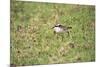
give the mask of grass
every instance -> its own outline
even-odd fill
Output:
[[[18,2],[12,1],[13,4],[11,4],[11,41],[11,64],[20,65],[28,65],[47,64],[64,63],[68,63],[85,62],[90,62],[95,61],[95,6],[83,5],[78,5],[64,4],[46,3],[28,2]],[[50,29],[56,24],[54,23],[58,22],[66,26],[70,26],[73,28],[70,30],[70,34],[69,37],[67,33],[58,34],[57,36],[53,33],[53,29]],[[62,39],[63,36],[63,41]]]

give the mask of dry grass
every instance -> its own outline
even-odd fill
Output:
[[[46,64],[63,63],[82,62],[86,62],[95,61],[95,8],[94,6],[76,5],[58,4],[41,3],[23,2],[12,2],[15,3],[11,5],[12,9],[11,10],[11,64],[20,65],[27,65]],[[72,26],[72,30],[70,31],[70,35],[69,37],[67,33],[59,34],[57,36],[57,38],[53,32],[52,27],[56,22],[57,21],[66,26]],[[63,36],[63,41],[62,39]]]

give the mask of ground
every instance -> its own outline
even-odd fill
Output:
[[[16,2],[14,0],[12,5],[11,3],[11,27],[10,25],[11,31],[10,35],[11,39],[11,47],[10,45],[11,51],[11,64],[20,65],[29,65],[46,64],[65,63],[69,63],[84,62],[88,62],[95,61],[95,6],[87,5],[81,5],[65,4],[47,3],[28,2]],[[70,31],[69,35],[66,33],[58,34],[54,34],[54,32],[52,28],[56,23],[60,23],[64,25],[65,26],[71,26],[72,28]]]

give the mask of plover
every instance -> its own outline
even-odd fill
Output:
[[[54,29],[54,33],[62,33],[67,32],[69,35],[69,29],[73,28],[71,27],[66,27],[60,24],[56,24],[53,28]]]

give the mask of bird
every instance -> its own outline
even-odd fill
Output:
[[[56,24],[55,26],[54,24],[53,30],[54,28],[54,33],[63,33],[67,32],[69,35],[69,29],[72,29],[72,27],[67,27],[61,24]]]

